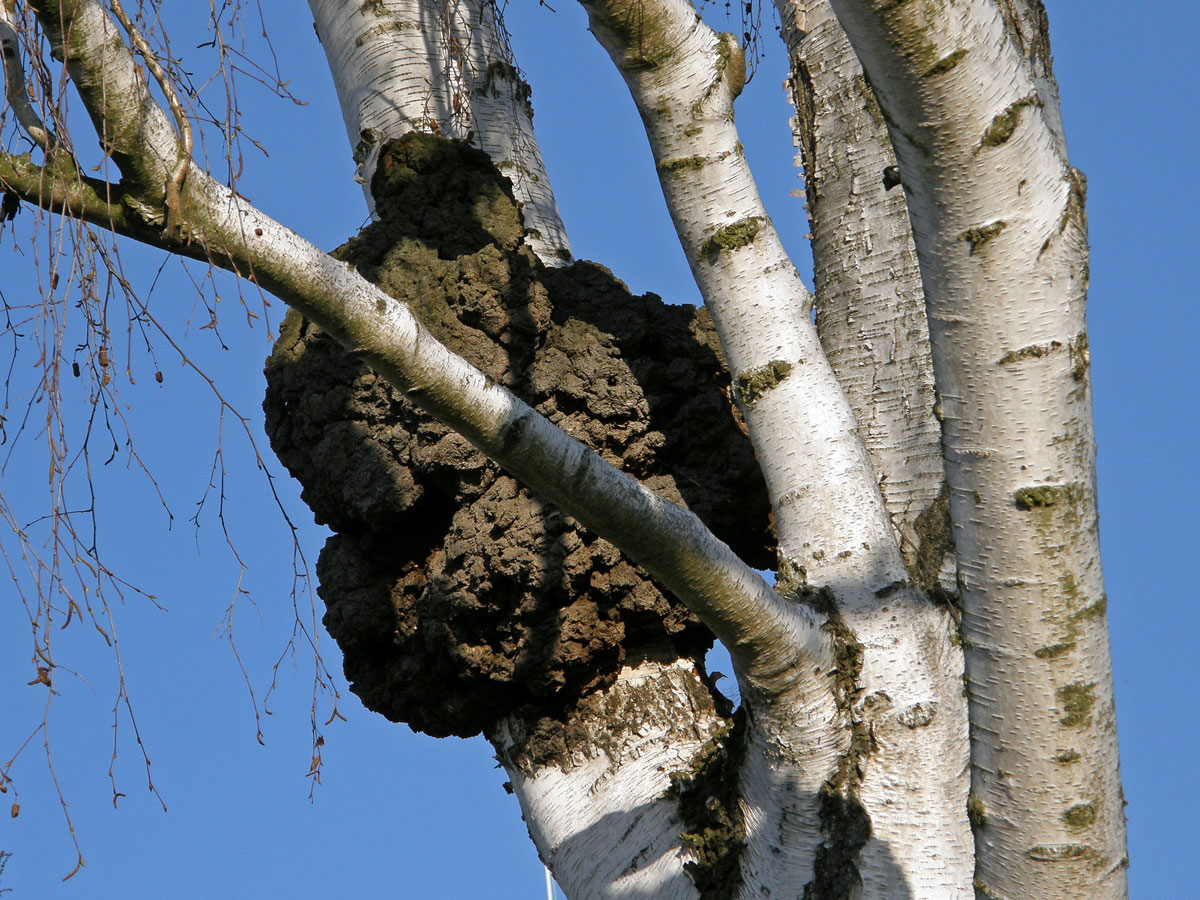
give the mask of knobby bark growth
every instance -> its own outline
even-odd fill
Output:
[[[326,625],[341,646],[352,688],[369,708],[435,736],[479,734],[511,715],[527,720],[528,731],[560,745],[564,738],[540,720],[565,720],[580,698],[612,684],[626,661],[648,655],[702,659],[713,637],[697,618],[610,543],[595,537],[526,489],[450,429],[422,412],[311,323],[291,312],[267,368],[267,426],[275,452],[304,486],[304,500],[334,531],[318,563]],[[485,154],[461,142],[413,133],[384,147],[372,188],[380,220],[334,252],[394,297],[410,305],[434,335],[558,425],[668,498],[687,505],[747,560],[765,567],[774,555],[767,497],[756,462],[728,396],[729,380],[714,330],[702,309],[666,305],[654,295],[637,296],[593,262],[547,270],[522,244],[522,221],[506,179]],[[544,747],[525,751],[540,757],[563,751]]]

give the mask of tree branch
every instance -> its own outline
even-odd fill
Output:
[[[21,127],[35,144],[45,151],[49,151],[54,143],[54,136],[46,127],[32,105],[28,93],[24,69],[21,63],[19,38],[11,17],[10,0],[0,0],[0,53],[3,57],[6,86],[5,99],[14,112]]]
[[[168,74],[163,69],[154,52],[124,10],[120,0],[109,0],[114,15],[128,34],[131,42],[142,57],[163,93],[173,117],[179,134],[180,146],[179,156],[166,183],[166,230],[171,233],[181,227],[181,189],[192,160],[193,136],[191,125]]]
[[[131,236],[176,253],[203,257],[266,288],[318,324],[429,413],[453,427],[517,477],[644,566],[706,622],[747,670],[775,674],[763,682],[781,691],[794,680],[798,660],[829,660],[829,642],[809,608],[784,601],[691,513],[662,499],[551,424],[519,399],[438,343],[406,307],[345,265],[270,218],[192,164],[182,192],[188,228],[177,237],[158,231],[153,238],[124,215]],[[39,3],[39,13],[112,153],[140,175],[126,197],[143,205],[147,225],[164,219],[160,192],[142,193],[148,174],[169,175],[178,146],[168,120],[135,73],[134,62],[96,0],[65,0],[53,16]]]

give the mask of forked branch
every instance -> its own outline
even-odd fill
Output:
[[[126,213],[105,219],[94,204],[83,204],[83,212],[98,223],[172,252],[199,256],[259,284],[305,314],[430,413],[455,428],[496,461],[595,532],[625,550],[701,616],[742,662],[786,673],[802,658],[828,660],[829,640],[808,608],[784,601],[691,513],[667,502],[603,460],[436,341],[405,306],[217,182],[190,162],[180,199],[187,213],[185,233],[173,235],[156,228],[165,218],[159,186],[175,167],[178,149],[172,126],[135,73],[136,65],[97,0],[66,0],[57,4],[32,4],[107,145],[122,167]],[[49,205],[28,170],[20,192],[25,199]],[[43,170],[38,178],[53,182],[52,173]],[[17,169],[11,157],[3,164]]]

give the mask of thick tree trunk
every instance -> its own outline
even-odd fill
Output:
[[[714,707],[709,689],[702,683],[691,660],[660,661],[629,662],[613,685],[591,696],[575,711],[561,738],[551,743],[545,736],[527,734],[519,721],[502,721],[491,736],[521,806],[531,836],[541,856],[570,900],[659,897],[663,900],[690,900],[704,896],[688,873],[721,854],[734,866],[741,823],[732,809],[726,811],[728,827],[721,834],[706,834],[695,823],[681,822],[681,791],[703,792],[703,796],[688,796],[689,803],[702,807],[724,787],[733,798],[732,785],[718,782],[735,774],[731,765],[715,772],[704,768],[727,758],[728,722]]]
[[[792,124],[805,183],[805,194],[813,244],[817,328],[823,348],[852,407],[912,577],[921,586],[956,590],[939,424],[934,414],[935,396],[924,297],[903,189],[899,189],[896,162],[879,105],[827,0],[780,0],[777,4],[790,63],[788,88],[797,112]]]
[[[826,611],[843,656],[832,682],[779,693],[744,669],[738,671],[751,728],[742,780],[748,820],[745,891],[766,887],[784,894],[830,890],[838,879],[861,879],[864,897],[892,897],[898,882],[918,896],[967,896],[971,890],[970,835],[966,812],[967,735],[961,682],[962,660],[946,610],[934,608],[910,583],[880,489],[853,415],[810,321],[811,299],[777,237],[746,164],[733,120],[733,102],[742,87],[744,63],[735,37],[715,34],[696,19],[690,4],[668,0],[634,4],[586,1],[593,31],[621,71],[642,115],[676,229],[719,333],[774,506],[784,592],[820,589],[833,601]]]
[[[972,812],[976,827],[977,889],[987,897],[1125,897],[1124,823],[1095,509],[1094,460],[1084,308],[1087,280],[1085,181],[1065,156],[1040,3],[962,2],[953,14],[926,15],[927,3],[833,1],[886,116],[905,188],[924,282],[944,438],[968,669],[972,731]]]

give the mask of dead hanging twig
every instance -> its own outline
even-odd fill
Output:
[[[176,236],[182,227],[181,193],[188,169],[192,162],[193,138],[191,124],[170,78],[159,62],[158,57],[124,10],[120,0],[109,0],[112,12],[127,33],[134,48],[139,52],[162,91],[175,122],[180,138],[180,155],[166,184],[166,220],[165,233],[170,237]]]

